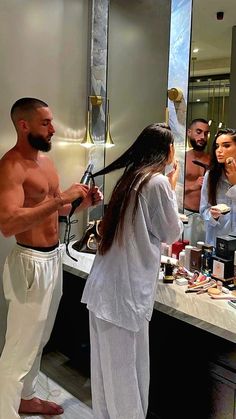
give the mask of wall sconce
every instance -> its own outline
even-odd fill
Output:
[[[88,148],[92,147],[94,144],[94,142],[91,136],[90,131],[90,112],[88,109],[87,114],[87,121],[85,134],[83,139],[80,144],[82,146]]]
[[[88,105],[87,114],[86,129],[84,137],[80,144],[82,146],[89,148],[95,145],[96,145],[91,135],[90,128],[90,101],[92,106],[100,106],[102,103],[103,99],[105,99],[104,97],[95,95],[90,95],[92,96],[88,96]],[[103,145],[108,148],[114,146],[114,143],[111,136],[110,129],[110,124],[109,105],[109,101],[107,98],[106,119],[106,128],[105,141]]]
[[[90,95],[88,98],[87,121],[86,119],[86,129],[84,137],[80,144],[80,145],[84,147],[89,148],[95,145],[90,132]]]
[[[110,122],[109,105],[109,99],[107,99],[107,104],[106,121],[106,130],[105,143],[105,147],[108,148],[113,147],[115,145],[112,139],[110,131]]]

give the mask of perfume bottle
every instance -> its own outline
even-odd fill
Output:
[[[167,261],[165,265],[165,274],[163,280],[164,283],[173,283],[174,278],[173,273],[174,266],[171,263],[170,259],[167,259]]]
[[[202,256],[201,267],[201,272],[206,275],[209,276],[211,275],[212,269],[213,260],[212,258],[213,254],[212,250],[208,249],[204,249]]]

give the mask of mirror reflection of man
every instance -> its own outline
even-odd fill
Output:
[[[184,204],[184,208],[190,211],[199,212],[201,189],[205,172],[205,168],[192,162],[194,161],[198,161],[204,164],[208,165],[210,161],[210,154],[205,152],[207,144],[209,131],[209,127],[208,122],[204,119],[200,118],[198,119],[194,119],[190,124],[187,133],[190,144],[192,148],[186,152],[185,171],[185,183]]]
[[[210,162],[210,154],[206,152],[206,148],[208,140],[210,128],[209,127],[208,121],[202,118],[196,118],[198,119],[193,119],[189,125],[187,132],[189,144],[192,148],[186,152],[185,167],[184,205],[185,211],[187,215],[191,214],[191,220],[189,217],[189,221],[191,233],[189,237],[184,237],[189,239],[191,244],[196,245],[196,242],[200,240],[204,241],[205,237],[204,224],[199,215],[199,209],[201,193],[201,189],[205,172]],[[193,162],[199,162],[199,165]]]

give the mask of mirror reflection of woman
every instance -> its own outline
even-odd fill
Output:
[[[206,235],[205,242],[215,246],[217,237],[220,236],[232,233],[236,234],[236,129],[225,128],[218,131],[215,137],[212,147],[210,169],[205,175],[201,193],[200,210],[200,214],[205,221]],[[218,204],[227,204],[230,208],[230,213],[222,214],[220,210],[212,208],[212,207]]]
[[[96,419],[145,419],[147,414],[149,382],[149,346],[148,327],[152,314],[155,299],[157,279],[160,267],[161,253],[161,242],[172,243],[180,237],[183,226],[180,220],[174,191],[178,172],[178,164],[174,164],[172,172],[168,176],[163,175],[166,166],[174,161],[174,150],[173,137],[168,125],[155,123],[145,128],[130,148],[120,157],[108,166],[95,174],[95,176],[106,174],[123,167],[124,171],[114,188],[103,219],[101,233],[102,237],[91,272],[87,280],[81,302],[86,303],[90,313],[91,371],[91,378],[93,413]]]

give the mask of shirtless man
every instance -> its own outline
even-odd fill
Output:
[[[192,245],[196,245],[197,241],[205,241],[205,232],[204,223],[199,214],[199,210],[201,194],[201,189],[205,172],[204,168],[193,163],[193,159],[207,165],[210,163],[210,155],[204,151],[208,142],[209,127],[208,122],[204,119],[200,118],[198,119],[194,119],[190,124],[187,132],[190,144],[193,148],[186,152],[185,169],[184,201],[185,214],[189,216],[189,222],[185,229],[184,238],[189,240]]]
[[[201,193],[201,189],[205,172],[204,168],[197,165],[193,163],[193,160],[197,160],[208,165],[210,161],[210,155],[204,151],[206,147],[208,138],[209,130],[209,126],[207,121],[199,118],[192,121],[189,127],[187,132],[190,144],[191,144],[192,148],[186,152],[185,181],[184,204],[184,208],[191,211],[199,212],[200,199]]]
[[[63,408],[55,403],[38,399],[35,395],[35,387],[39,371],[42,351],[50,336],[61,296],[62,284],[62,248],[59,244],[59,234],[58,215],[67,215],[71,208],[71,202],[79,197],[84,198],[78,210],[100,203],[102,199],[102,195],[97,187],[90,188],[79,183],[75,183],[61,193],[57,173],[51,160],[40,151],[46,152],[51,149],[51,139],[55,132],[52,121],[52,113],[46,103],[34,98],[21,98],[13,105],[11,111],[11,117],[17,133],[17,140],[15,146],[6,153],[0,161],[0,229],[5,238],[14,235],[17,242],[5,261],[3,276],[4,293],[8,304],[7,330],[4,348],[0,360],[0,419],[13,419],[20,418],[19,413],[51,415],[58,415],[63,413]]]

